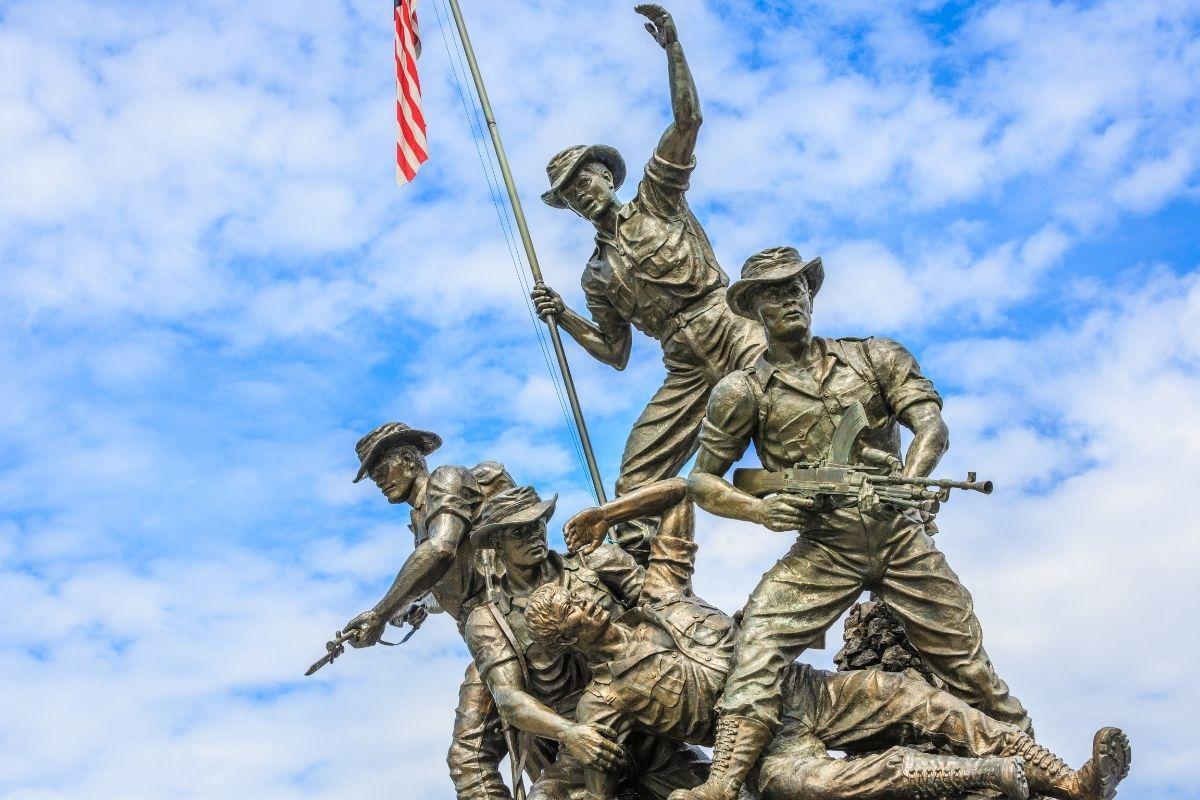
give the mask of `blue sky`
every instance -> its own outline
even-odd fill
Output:
[[[423,2],[423,73],[432,157],[412,186],[394,186],[389,4],[374,2],[0,2],[0,607],[0,703],[13,723],[0,730],[0,798],[280,798],[451,794],[442,761],[465,653],[449,620],[435,618],[403,648],[356,652],[308,681],[299,676],[333,630],[379,597],[412,544],[405,517],[354,476],[356,438],[389,418],[438,430],[447,440],[440,463],[503,459],[518,479],[559,495],[563,515],[588,504],[588,491],[486,188],[437,24],[442,0]],[[1200,545],[1189,501],[1200,473],[1200,225],[1200,2],[804,3],[687,0],[671,5],[696,73],[705,114],[691,199],[729,273],[756,249],[787,242],[824,259],[829,274],[814,315],[820,333],[890,335],[909,345],[944,392],[953,444],[940,472],[976,470],[999,486],[992,498],[958,497],[941,513],[941,546],[974,594],[993,661],[1033,713],[1042,740],[1079,762],[1096,726],[1118,723],[1132,734],[1136,763],[1123,798],[1196,797],[1194,627]],[[490,3],[462,0],[548,280],[579,306],[578,274],[592,247],[587,225],[539,203],[547,158],[570,143],[602,141],[619,147],[635,175],[668,119],[664,60],[627,2]],[[639,337],[629,369],[617,374],[568,345],[604,474],[612,481],[626,430],[662,376],[656,344]],[[701,518],[699,591],[732,611],[787,542],[746,525]]]

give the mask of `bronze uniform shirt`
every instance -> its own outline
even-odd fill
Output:
[[[763,467],[781,471],[802,462],[813,462],[823,457],[846,407],[857,401],[863,403],[869,426],[856,441],[851,461],[856,463],[863,447],[871,446],[899,456],[898,415],[915,403],[931,401],[941,405],[941,399],[930,381],[923,376],[914,357],[898,343],[884,338],[830,340],[817,337],[817,358],[803,370],[778,368],[761,358],[753,368],[730,373],[713,388],[700,437],[701,447],[715,457],[738,461],[752,439]]]
[[[730,617],[691,593],[690,584],[696,547],[693,541],[659,533],[652,542],[650,562],[639,601],[643,605],[623,616],[621,621],[635,625],[636,644],[621,658],[595,667],[579,714],[581,721],[600,722],[621,730],[632,724],[661,736],[691,743],[712,743],[716,703],[723,687],[736,642],[736,628]]]
[[[615,238],[597,234],[596,248],[580,280],[592,318],[603,327],[630,323],[648,335],[661,340],[669,318],[727,284],[729,279],[717,261],[709,241],[684,199],[695,160],[686,167],[668,162],[655,154],[647,165],[636,196],[619,210]]]

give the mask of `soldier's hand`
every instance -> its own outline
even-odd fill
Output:
[[[565,304],[558,293],[542,282],[537,282],[531,292],[531,298],[534,304],[537,315],[545,322],[549,316],[560,316],[565,310]]]
[[[567,521],[564,526],[564,539],[570,552],[585,555],[589,554],[597,549],[603,542],[609,528],[608,524],[601,509],[597,508],[589,508],[576,514]]]
[[[343,629],[343,633],[355,632],[357,636],[349,641],[354,648],[362,648],[371,646],[377,643],[380,639],[386,626],[387,620],[375,610],[369,610],[353,618]]]
[[[780,532],[797,530],[807,515],[816,508],[816,502],[812,499],[789,494],[778,494],[761,500],[758,509],[757,521],[764,526],[771,530]]]
[[[582,724],[578,724],[570,727],[561,739],[561,743],[569,753],[586,767],[608,772],[614,771],[626,763],[625,751],[622,745],[616,741],[615,731],[605,726]]]
[[[670,44],[678,41],[675,25],[672,17],[664,8],[656,4],[640,4],[635,7],[636,12],[651,20],[644,25],[661,47],[666,48]]]

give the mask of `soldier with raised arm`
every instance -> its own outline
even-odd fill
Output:
[[[575,146],[558,153],[547,166],[551,187],[542,197],[550,206],[570,209],[594,226],[596,246],[581,278],[590,320],[565,306],[558,293],[539,283],[531,294],[541,317],[554,316],[563,329],[594,358],[622,370],[629,360],[633,327],[661,342],[667,375],[635,424],[625,446],[615,492],[618,496],[649,482],[676,475],[693,453],[709,390],[725,373],[752,364],[764,346],[758,326],[733,314],[724,300],[728,277],[719,264],[705,233],[684,199],[695,163],[694,149],[702,119],[696,87],[670,14],[658,5],[640,5],[635,9],[650,20],[646,27],[667,54],[673,117],[645,168],[633,200],[621,204],[615,193],[626,177],[625,161],[615,149],[604,145]],[[630,523],[616,530],[616,540],[644,564],[648,553],[649,523]]]
[[[1076,771],[1013,725],[994,720],[955,697],[917,678],[874,670],[832,673],[794,662],[785,667],[782,683],[783,723],[758,765],[757,787],[765,800],[919,800],[985,790],[1024,800],[1030,790],[1066,800],[1102,800],[1112,796],[1128,769],[1131,754],[1126,736],[1116,728],[1102,728],[1093,739],[1093,758]],[[529,599],[524,619],[534,638],[550,651],[565,650],[584,655],[594,675],[575,708],[577,721],[611,729],[618,739],[635,730],[704,746],[714,744],[717,705],[733,655],[736,627],[732,619],[693,594],[691,581],[695,562],[694,515],[682,478],[647,486],[603,506],[579,513],[564,526],[568,544],[582,554],[599,545],[610,526],[634,517],[661,515],[662,523],[652,543],[650,561],[635,607],[617,617],[588,598],[553,583],[538,588]],[[612,798],[612,775],[593,770],[587,774],[592,800]],[[919,744],[947,746],[955,755],[928,754],[912,748]],[[829,750],[853,751],[855,759],[835,758]]]
[[[794,248],[777,246],[750,257],[727,297],[734,313],[763,327],[768,349],[753,367],[730,373],[713,389],[700,438],[701,449],[688,483],[692,499],[713,514],[756,522],[776,531],[800,533],[789,552],[767,572],[745,605],[741,636],[721,702],[713,771],[707,784],[681,796],[690,800],[732,800],[760,752],[780,725],[782,679],[788,665],[809,647],[823,647],[825,633],[867,588],[873,590],[901,621],[908,639],[949,691],[992,717],[1029,731],[1032,726],[1024,708],[996,673],[982,643],[982,631],[971,598],[926,531],[922,512],[882,502],[866,485],[861,495],[815,498],[782,492],[764,499],[740,490],[723,477],[752,440],[764,469],[785,484],[788,469],[822,462],[844,415],[865,412],[866,428],[849,449],[849,466],[866,465],[871,454],[899,464],[901,424],[915,434],[903,463],[903,477],[927,477],[948,447],[948,431],[941,417],[941,399],[908,350],[888,339],[827,339],[811,335],[812,302],[824,279],[821,260],[803,261]]]

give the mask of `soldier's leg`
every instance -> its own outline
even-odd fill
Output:
[[[460,688],[458,705],[456,709],[452,743],[447,758],[447,762],[458,800],[511,800],[511,795],[500,774],[499,763],[508,752],[493,698],[472,663],[467,670]]]
[[[840,552],[802,537],[782,560],[771,568],[751,595],[744,612],[738,644],[719,709],[712,771],[704,786],[679,795],[680,800],[734,800],[763,748],[780,724],[782,671],[808,646],[823,646],[825,632],[862,592],[861,564]]]
[[[895,747],[883,752],[846,760],[817,755],[791,756],[780,754],[763,764],[760,785],[763,800],[901,800],[951,796],[976,789],[997,791],[1009,798],[1026,800],[1028,793],[1019,758],[962,758],[924,754],[907,748]]]
[[[527,800],[587,800],[587,792],[584,780],[584,773],[582,765],[566,753],[560,755],[556,761],[544,770],[530,788],[527,796]]]
[[[622,459],[621,471],[616,483],[616,495],[620,496],[649,483],[676,475],[697,449],[699,429],[705,412],[710,386],[701,369],[669,369],[666,378],[637,420],[627,440]],[[656,526],[654,520],[637,520],[617,526],[613,536],[622,548],[629,552],[644,566],[648,560],[650,539]]]
[[[665,800],[674,790],[691,788],[702,784],[708,776],[710,764],[708,757],[698,748],[685,743],[671,741],[642,734],[633,734],[625,741],[636,767],[635,774],[630,782],[639,789],[639,795],[650,800]]]
[[[990,716],[1031,733],[1032,723],[1021,702],[1010,694],[1008,685],[997,675],[983,646],[981,626],[974,612],[971,596],[935,545],[919,524],[909,524],[892,536],[885,552],[885,568],[877,586],[878,595],[900,620],[906,635],[933,673],[945,683],[949,691]]]
[[[1022,732],[1015,726],[995,720],[956,697],[920,679],[876,669],[833,673],[811,670],[808,679],[817,683],[823,700],[812,713],[814,734],[831,749],[855,751],[884,748],[892,745],[931,744],[946,745],[958,754],[978,757],[1002,755],[1008,743]]]

